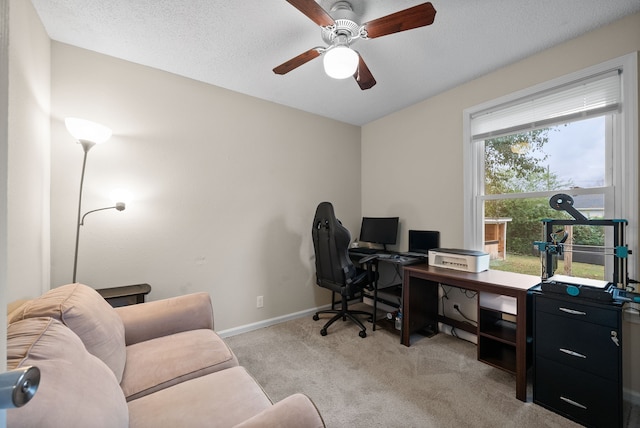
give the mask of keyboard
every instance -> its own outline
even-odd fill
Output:
[[[401,253],[401,255],[409,257],[418,257],[427,258],[428,256],[429,255],[425,253],[413,252],[403,252],[405,253]]]
[[[384,253],[383,250],[370,248],[366,247],[362,248],[358,247],[349,248],[349,253],[361,255],[375,255],[378,259],[387,260],[390,262],[401,265],[406,265],[424,263],[425,259],[427,255],[422,253]],[[411,255],[415,254],[415,256]]]
[[[377,249],[364,247],[365,248],[357,247],[351,247],[353,248],[349,248],[349,252],[360,254],[366,254],[368,255],[372,254],[376,254],[376,253],[381,250]]]
[[[408,265],[412,264],[423,263],[424,259],[421,257],[411,257],[404,254],[391,254],[381,253],[376,255],[380,259],[384,259],[390,262],[402,265]]]
[[[409,265],[413,264],[424,263],[424,259],[421,257],[415,257],[399,256],[391,260],[392,261],[401,265]]]
[[[384,253],[380,253],[376,256],[380,259],[388,259],[397,258],[397,255]]]

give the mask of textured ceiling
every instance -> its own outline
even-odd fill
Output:
[[[288,106],[356,125],[364,124],[630,14],[640,11],[640,0],[432,0],[437,13],[433,25],[373,39],[356,41],[356,46],[377,81],[373,88],[362,92],[353,79],[335,80],[325,75],[320,57],[282,76],[273,74],[274,67],[311,48],[324,45],[317,25],[284,0],[252,0],[246,1],[206,0],[31,0],[50,37],[54,40],[159,69]],[[351,0],[361,23],[425,2],[420,0]],[[327,12],[336,0],[319,0]]]

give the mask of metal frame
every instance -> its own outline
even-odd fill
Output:
[[[553,241],[554,226],[580,225],[593,226],[604,226],[613,227],[614,231],[613,242],[613,253],[614,261],[612,282],[619,288],[626,289],[628,282],[628,270],[627,263],[630,252],[625,241],[625,229],[628,224],[627,220],[621,219],[578,219],[574,220],[564,219],[543,219],[546,241],[536,241],[535,243],[540,251],[545,253],[542,265],[542,281],[546,280],[554,274],[554,257],[567,251],[574,251],[566,249],[564,243],[557,243]]]

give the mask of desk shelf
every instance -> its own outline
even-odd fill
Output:
[[[402,292],[402,284],[398,284],[392,286],[383,288],[377,292],[377,305],[378,315],[382,312],[396,312],[400,307]],[[400,335],[401,331],[395,328],[395,319],[388,320],[385,313],[382,317],[376,316],[376,328],[382,328],[393,333]],[[373,307],[374,291],[365,291],[365,295],[370,301],[371,306]]]
[[[399,308],[401,304],[402,288],[402,284],[398,284],[393,286],[379,289],[377,293],[378,301],[382,302],[390,306],[395,308]]]
[[[401,330],[397,330],[395,327],[395,320],[390,320],[386,318],[380,318],[382,319],[377,319],[376,324],[377,328],[381,328],[392,333],[399,335],[401,334]]]
[[[480,334],[492,339],[506,343],[506,344],[515,345],[516,341],[516,323],[505,319],[502,312],[496,310],[480,307],[479,312],[480,323],[479,332]]]
[[[505,319],[505,314],[501,311],[480,306],[478,308],[479,319],[478,340],[478,359],[481,361],[514,374],[516,370],[516,323]]]
[[[516,373],[516,348],[515,344],[508,344],[488,337],[481,334],[478,339],[478,360],[492,366],[506,371],[510,373]]]

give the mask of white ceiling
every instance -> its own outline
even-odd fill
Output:
[[[293,57],[316,46],[324,46],[318,26],[285,0],[54,0],[31,0],[50,37],[54,40],[163,70],[270,101],[356,125],[364,124],[630,14],[640,11],[640,0],[431,0],[437,12],[433,25],[373,39],[357,41],[356,46],[377,81],[373,88],[362,92],[354,79],[334,80],[325,75],[320,57],[282,76],[274,74],[271,69]],[[352,4],[362,23],[423,3],[425,0],[351,0]],[[327,12],[336,0],[319,0]]]

